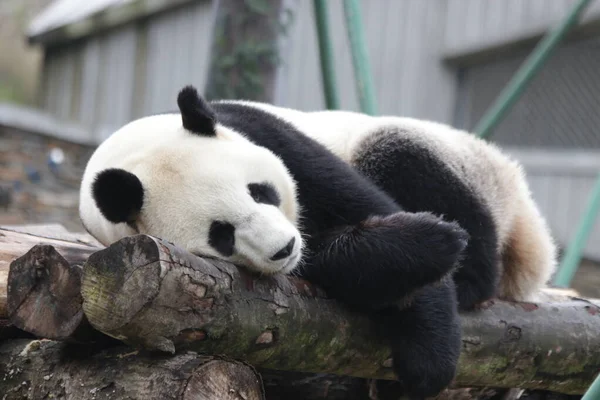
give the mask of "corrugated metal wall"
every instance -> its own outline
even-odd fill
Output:
[[[448,12],[446,16],[446,29],[444,38],[446,55],[466,53],[527,37],[534,36],[543,32],[550,26],[554,26],[565,17],[578,0],[502,0],[498,1],[466,0],[448,0]],[[597,18],[600,11],[600,2],[592,1],[582,16],[581,21],[585,23]]]
[[[136,117],[174,109],[177,91],[187,82],[203,87],[207,71],[210,38],[212,25],[210,1],[199,1],[140,23],[128,25],[68,46],[64,48],[51,48],[47,50],[44,75],[43,107],[59,117],[78,122],[90,129],[93,139],[102,140],[124,123]]]
[[[446,0],[379,0],[375,1],[363,0],[361,4],[368,48],[375,86],[379,113],[400,114],[449,121],[453,111],[455,82],[453,72],[442,64],[440,56],[443,52],[443,42],[446,8]],[[286,62],[279,85],[286,87],[275,101],[283,105],[307,110],[325,107],[318,58],[318,48],[311,1],[296,0],[295,18],[296,22],[290,36],[285,57]],[[341,106],[346,109],[359,110],[341,0],[329,0],[330,22],[330,32],[334,42],[334,53]]]

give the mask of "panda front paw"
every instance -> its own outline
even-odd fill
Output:
[[[431,222],[435,224],[432,228],[431,234],[427,239],[428,248],[432,251],[432,256],[439,260],[439,262],[450,267],[455,266],[458,261],[463,257],[463,252],[468,245],[469,237],[467,231],[460,227],[458,223],[444,221],[437,217],[432,215],[428,216],[433,218]]]
[[[453,270],[463,255],[463,252],[468,245],[469,237],[468,233],[457,222],[449,222],[431,213],[425,212],[413,213],[401,212],[388,217],[396,220],[396,225],[402,227],[400,240],[408,251],[414,260],[419,260],[432,271],[436,271],[440,278]]]

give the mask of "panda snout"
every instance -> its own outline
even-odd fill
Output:
[[[281,249],[273,255],[270,259],[272,261],[276,261],[281,260],[288,257],[292,253],[295,243],[296,239],[294,236],[286,245],[286,246]]]

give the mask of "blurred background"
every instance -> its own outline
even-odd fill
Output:
[[[176,92],[184,85],[192,82],[210,98],[222,97],[255,99],[305,110],[326,108],[315,14],[312,0],[0,0],[0,224],[59,223],[74,231],[83,231],[77,213],[79,179],[94,147],[124,123],[141,116],[175,109]],[[506,84],[544,34],[563,20],[577,0],[362,0],[359,6],[379,114],[393,114],[441,121],[460,128],[473,129]],[[578,25],[569,33],[490,138],[524,163],[534,195],[561,246],[567,245],[575,233],[600,167],[600,1],[592,1],[583,14]],[[342,0],[328,0],[327,4],[335,76],[341,109],[360,110]],[[583,259],[572,286],[586,295],[600,297],[600,223],[596,223],[583,252]]]

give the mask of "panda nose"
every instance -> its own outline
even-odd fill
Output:
[[[294,247],[295,242],[295,238],[292,238],[285,247],[278,251],[275,255],[270,258],[271,261],[277,261],[285,258],[289,256],[291,253]]]

